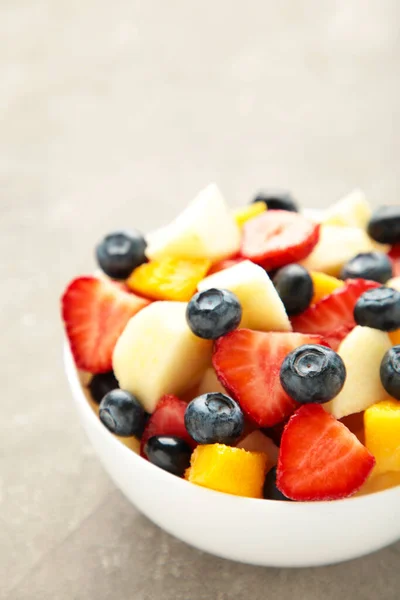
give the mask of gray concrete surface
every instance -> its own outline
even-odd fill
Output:
[[[1,423],[0,427],[0,597],[15,600],[157,599],[172,600],[313,599],[361,598],[390,600],[400,596],[399,544],[371,556],[340,566],[301,570],[260,569],[220,560],[193,550],[156,528],[130,506],[106,477],[81,430],[63,375],[58,300],[64,284],[75,274],[92,270],[92,245],[110,228],[129,223],[145,230],[164,222],[210,180],[216,180],[233,205],[245,202],[262,185],[289,186],[305,204],[322,207],[356,186],[363,187],[374,203],[399,201],[400,109],[399,65],[400,55],[400,6],[397,0],[298,0],[233,2],[226,0],[113,0],[2,0],[0,7],[0,304]]]

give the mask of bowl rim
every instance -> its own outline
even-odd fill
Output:
[[[309,510],[309,506],[330,510],[334,506],[364,505],[372,501],[376,496],[380,497],[394,495],[400,492],[400,484],[388,489],[382,490],[359,496],[352,496],[344,499],[323,501],[305,501],[297,502],[252,498],[233,495],[196,485],[182,478],[177,477],[157,467],[126,446],[102,424],[90,405],[83,391],[83,386],[67,339],[64,336],[63,353],[63,362],[66,375],[77,408],[82,407],[92,425],[105,440],[106,436],[111,444],[121,452],[126,454],[136,464],[150,473],[157,469],[157,476],[167,484],[173,481],[176,486],[185,486],[186,491],[188,486],[196,490],[197,494],[217,497],[222,501],[244,503],[248,504],[250,509],[262,506],[269,507],[279,505],[288,507],[284,510]]]

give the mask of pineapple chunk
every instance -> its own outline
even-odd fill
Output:
[[[357,227],[365,230],[371,217],[372,211],[370,206],[363,191],[356,189],[333,205],[327,209],[322,222],[327,225],[340,226]]]
[[[376,459],[376,465],[374,473],[378,474],[392,471],[396,472],[400,471],[400,401],[392,399],[388,399],[373,405],[366,410],[364,415],[365,425],[365,444],[368,449]]]

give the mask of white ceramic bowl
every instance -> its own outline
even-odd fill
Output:
[[[90,406],[84,393],[67,344],[64,353],[66,371],[71,390],[86,432],[104,467],[116,485],[139,510],[160,527],[194,547],[225,558],[256,565],[282,567],[304,567],[328,564],[349,560],[375,551],[400,538],[400,486],[370,495],[330,502],[297,503],[251,499],[222,494],[193,485],[154,466],[118,441],[101,423]]]

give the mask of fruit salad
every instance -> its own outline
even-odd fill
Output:
[[[252,202],[235,210],[229,208],[216,184],[207,186],[173,222],[146,236],[135,230],[110,232],[96,245],[97,273],[78,277],[67,286],[62,298],[62,316],[70,348],[88,398],[102,424],[123,443],[157,467],[198,486],[233,495],[278,501],[329,501],[377,491],[400,485],[400,206],[382,206],[373,212],[362,191],[356,190],[322,213],[302,210],[289,192],[261,191]]]

